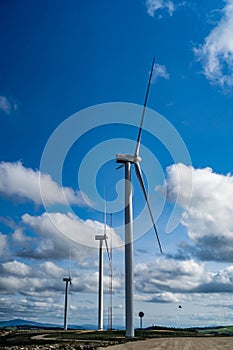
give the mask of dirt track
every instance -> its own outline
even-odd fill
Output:
[[[150,339],[144,340],[146,341],[129,342],[125,344],[107,347],[108,350],[169,350],[233,350],[233,337],[211,337],[189,338],[183,337],[185,338],[170,338]],[[98,350],[106,350],[106,348],[98,348]]]

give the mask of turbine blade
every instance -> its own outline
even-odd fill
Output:
[[[69,261],[69,278],[72,279],[72,255],[71,257],[72,253],[71,248],[70,251],[69,254],[70,252]]]
[[[106,234],[104,237],[106,249],[107,250],[108,258],[111,265],[111,259],[109,250],[107,241]]]
[[[154,56],[152,63],[149,79],[146,92],[144,103],[142,114],[139,130],[137,141],[137,143],[135,151],[135,156],[138,156],[139,154],[140,143],[142,130],[142,127],[144,119],[145,112],[148,98],[149,92],[152,76],[155,61],[155,57]]]
[[[124,167],[124,164],[123,163],[117,167],[116,170],[118,170],[123,167]]]
[[[106,221],[106,201],[105,190],[105,186],[104,189],[104,239],[107,252],[108,256],[108,258],[111,266],[111,260],[108,246],[106,232],[107,228]]]
[[[105,185],[104,188],[104,234],[106,238],[106,198],[105,189]]]
[[[148,209],[153,225],[154,230],[155,232],[159,247],[161,253],[163,253],[160,241],[157,230],[155,224],[153,216],[150,205],[148,199],[148,198],[145,187],[143,180],[141,169],[139,163],[134,163],[135,165],[136,174],[142,189],[147,205]]]

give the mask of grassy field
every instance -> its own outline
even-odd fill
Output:
[[[66,331],[58,330],[41,329],[21,330],[3,330],[0,339],[0,350],[9,347],[17,346],[21,347],[37,345],[42,346],[46,344],[68,344],[72,343],[74,349],[84,348],[87,349],[95,349],[98,347],[103,347],[126,343],[132,340],[130,340],[125,338],[125,331],[121,331],[117,330],[113,331],[104,331],[100,332],[96,331],[90,331],[70,330]],[[207,328],[197,329],[186,329],[164,328],[159,327],[147,330],[136,330],[134,341],[153,339],[186,338],[203,338],[208,337],[214,338],[229,335],[227,336],[233,335],[233,326],[226,327]],[[229,337],[233,342],[233,337]]]
[[[233,326],[227,326],[223,327],[218,327],[210,328],[200,329],[199,332],[201,334],[205,334],[205,335],[209,334],[216,335],[233,335]]]

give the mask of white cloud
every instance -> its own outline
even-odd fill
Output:
[[[0,276],[0,291],[4,293],[8,292],[13,294],[14,293],[20,290],[24,290],[22,289],[25,288],[24,281],[15,276],[12,276],[9,275],[5,276]]]
[[[208,293],[209,301],[213,295],[213,300],[217,300],[215,293],[227,292],[232,294],[233,290],[233,266],[231,265],[215,273],[206,270],[204,263],[198,263],[193,260],[179,261],[164,258],[160,258],[151,263],[136,264],[135,269],[135,300],[139,302],[160,303],[179,303],[193,299],[195,294],[199,299],[203,295]],[[36,315],[37,320],[45,321],[45,318],[50,320],[55,317],[57,322],[63,320],[63,307],[65,283],[62,278],[67,276],[67,271],[50,261],[28,265],[15,260],[7,263],[0,264],[0,290],[3,296],[1,300],[2,307],[0,313],[0,317],[9,312],[12,316],[20,318],[26,313],[28,317]],[[85,315],[91,310],[95,313],[97,308],[91,309],[89,305],[95,305],[96,295],[98,288],[98,274],[97,270],[87,271],[83,272],[78,269],[74,269],[72,276],[72,285],[69,290],[70,292],[69,302],[70,306],[70,317],[73,309],[77,314],[77,307],[79,311],[79,319],[83,317],[80,311],[82,307]],[[122,287],[124,283],[122,274],[114,270],[113,288],[115,296],[114,299],[122,295]],[[104,290],[107,291],[109,280],[106,272],[104,278]],[[220,293],[216,296],[220,299]],[[88,293],[86,297],[83,296]]]
[[[17,251],[17,255],[21,257],[27,258],[42,259],[68,259],[70,254],[70,249],[77,248],[78,255],[75,257],[79,259],[80,263],[84,264],[88,254],[87,250],[76,245],[63,234],[62,234],[60,229],[58,225],[63,222],[62,227],[64,226],[64,222],[68,224],[67,229],[68,231],[72,223],[69,222],[69,218],[66,218],[66,214],[58,213],[51,213],[52,221],[47,213],[45,213],[40,216],[32,216],[28,214],[23,214],[22,219],[23,223],[26,225],[26,229],[32,230],[36,235],[30,247],[27,248],[23,247]]]
[[[0,255],[3,256],[6,251],[7,249],[8,251],[8,241],[7,236],[3,234],[0,231]]]
[[[232,293],[233,291],[233,266],[231,265],[230,265],[225,268],[215,273],[211,273],[211,278],[202,285],[199,286],[199,290],[200,292],[209,293],[227,292]]]
[[[16,103],[11,101],[5,96],[0,96],[0,111],[4,112],[6,115],[10,115],[12,112],[17,111],[18,107]]]
[[[22,221],[25,226],[25,230],[33,231],[35,235],[31,240],[16,249],[16,257],[40,260],[42,259],[51,260],[69,259],[70,253],[71,251],[71,258],[78,263],[79,267],[87,269],[98,267],[98,250],[99,242],[95,240],[95,234],[104,234],[104,225],[100,222],[89,220],[85,221],[70,213],[69,214],[59,213],[45,213],[39,216],[32,216],[28,214],[24,214],[22,217]],[[111,228],[107,227],[107,235],[108,237],[112,236],[113,247],[122,246],[122,242],[119,236]],[[107,253],[105,252],[105,260],[107,261]]]
[[[4,112],[5,114],[9,115],[11,111],[11,107],[12,108],[10,103],[8,99],[4,96],[0,96],[0,110]]]
[[[184,298],[182,294],[173,293],[169,292],[163,292],[161,293],[153,293],[153,296],[149,295],[150,294],[136,295],[135,294],[134,299],[141,302],[145,302],[164,303],[176,303],[180,302]]]
[[[152,80],[154,81],[158,78],[160,77],[168,80],[169,78],[169,73],[167,71],[166,67],[163,65],[162,65],[155,63],[154,66]]]
[[[58,292],[63,293],[65,285],[63,279],[64,277],[68,276],[67,271],[50,261],[29,266],[24,263],[15,260],[7,263],[0,264],[0,269],[1,273],[0,280],[0,292],[9,292],[13,293],[17,292],[23,295],[32,296],[41,302],[41,293],[48,296],[56,296]],[[74,270],[72,276],[72,292],[93,293],[97,293],[98,274],[97,267],[95,272],[88,272],[82,273],[80,271]],[[115,294],[122,286],[122,277],[117,272],[114,276],[113,285]],[[104,275],[104,289],[108,291],[109,283],[109,279],[108,275]]]
[[[64,247],[64,243],[67,242],[65,246],[72,246],[75,242],[89,248],[97,248],[99,244],[95,239],[95,235],[104,233],[104,225],[97,221],[87,220],[83,220],[71,213],[66,214],[57,212],[52,213],[44,213],[40,216],[32,216],[28,214],[23,215],[22,220],[26,224],[37,233],[39,233],[45,240],[40,241],[40,245],[38,246],[37,251],[43,253],[47,252],[49,254],[54,252],[58,254],[58,250],[54,248],[59,246]],[[112,246],[122,246],[122,241],[112,228],[107,227],[107,234],[108,236],[112,235]]]
[[[50,323],[55,321],[57,325],[58,324],[62,324],[63,316],[63,303],[61,303],[61,299],[58,297],[54,297],[52,298],[48,296],[50,294],[40,291],[40,301],[35,297],[31,297],[27,294],[27,298],[23,297],[19,297],[17,293],[13,296],[11,295],[4,298],[4,300],[1,300],[2,305],[1,306],[0,315],[1,319],[7,319],[6,315],[10,315],[14,318],[18,318],[28,320],[46,322]],[[56,312],[53,311],[56,310]]]
[[[7,262],[2,264],[3,271],[8,275],[9,274],[15,276],[25,276],[29,275],[31,268],[27,265],[24,263],[15,260],[13,261]]]
[[[205,271],[204,264],[200,264],[191,259],[191,260],[180,261],[172,260],[158,259],[152,263],[148,264],[140,264],[136,265],[135,270],[136,285],[138,290],[142,291],[144,293],[159,293],[164,292],[183,293],[187,293],[191,292],[195,290],[202,284],[208,280],[208,275]],[[171,300],[171,298],[168,298],[167,301]]]
[[[64,269],[63,269],[59,267],[53,263],[49,261],[43,262],[40,266],[48,276],[52,276],[54,278],[60,278],[64,277]]]
[[[193,254],[204,260],[229,261],[233,261],[233,200],[233,176],[229,174],[225,175],[214,173],[211,168],[195,169],[190,166],[188,167],[182,164],[173,165],[167,169],[167,178],[166,183],[168,199],[174,202],[177,200],[178,205],[183,208],[185,213],[182,224],[186,227],[188,235],[194,244],[191,246],[183,246],[182,252],[185,253],[185,249],[191,254]],[[190,205],[187,207],[187,196],[190,192],[188,188],[192,181],[192,195]],[[178,174],[181,176],[182,181],[180,181]]]
[[[154,17],[154,16],[157,11],[166,9],[168,12],[170,16],[172,16],[175,10],[175,5],[173,1],[167,0],[147,0],[146,2],[147,12],[150,16]]]
[[[18,292],[22,294],[27,294],[40,293],[41,291],[45,291],[54,290],[54,294],[58,290],[63,290],[62,279],[65,273],[63,269],[48,261],[37,265],[37,264],[30,266],[25,263],[15,260],[13,261],[5,262],[0,265],[1,276],[0,281],[0,287],[2,292],[10,291],[11,293]]]
[[[28,200],[40,205],[46,202],[46,205],[63,204],[67,204],[67,203],[81,206],[86,204],[81,193],[80,192],[76,192],[72,189],[67,187],[62,187],[52,180],[50,175],[41,173],[40,171],[34,171],[33,169],[24,167],[20,161],[11,163],[9,162],[0,162],[0,192],[7,196],[19,198],[26,200]],[[43,199],[42,196],[42,190],[43,192]]]
[[[85,274],[81,274],[77,277],[72,280],[73,285],[72,287],[74,291],[86,293],[97,293],[98,274],[97,272],[92,272],[94,273]]]
[[[135,268],[135,276],[136,296],[138,300],[150,302],[156,302],[165,303],[182,301],[185,298],[193,293],[226,293],[224,292],[233,293],[233,265],[230,265],[220,271],[214,272],[207,270],[204,263],[199,263],[191,259],[182,261],[171,259],[158,259],[151,263],[141,264],[137,264]]]
[[[23,244],[24,244],[31,240],[31,237],[26,236],[23,231],[22,228],[18,228],[13,232],[12,237],[12,239],[14,243]]]
[[[233,0],[225,0],[226,4],[222,11],[222,17],[219,23],[212,30],[209,34],[205,39],[203,44],[193,49],[197,59],[201,62],[204,70],[204,74],[211,84],[219,85],[221,87],[229,87],[233,86],[233,17]]]

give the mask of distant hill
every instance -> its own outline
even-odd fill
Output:
[[[0,328],[8,328],[15,327],[21,329],[25,329],[40,328],[44,329],[45,328],[54,328],[61,329],[64,327],[63,326],[55,324],[43,323],[36,322],[28,320],[18,319],[14,319],[12,320],[4,321],[0,321]],[[96,327],[95,325],[85,324],[83,325],[78,326],[76,325],[68,325],[68,328],[73,329],[85,329],[89,330],[96,329]]]
[[[176,332],[180,330],[184,331],[193,332],[197,332],[198,334],[207,335],[224,335],[233,336],[233,326],[231,325],[227,325],[229,326],[214,326],[200,327],[196,327],[180,328],[166,327],[154,326],[145,328],[145,330],[150,331],[167,331],[167,330]]]
[[[12,320],[4,321],[0,321],[0,328],[11,327],[28,326],[30,327],[43,328],[57,327],[61,328],[62,327],[54,324],[45,324],[32,321],[28,320],[18,319],[14,319]]]

